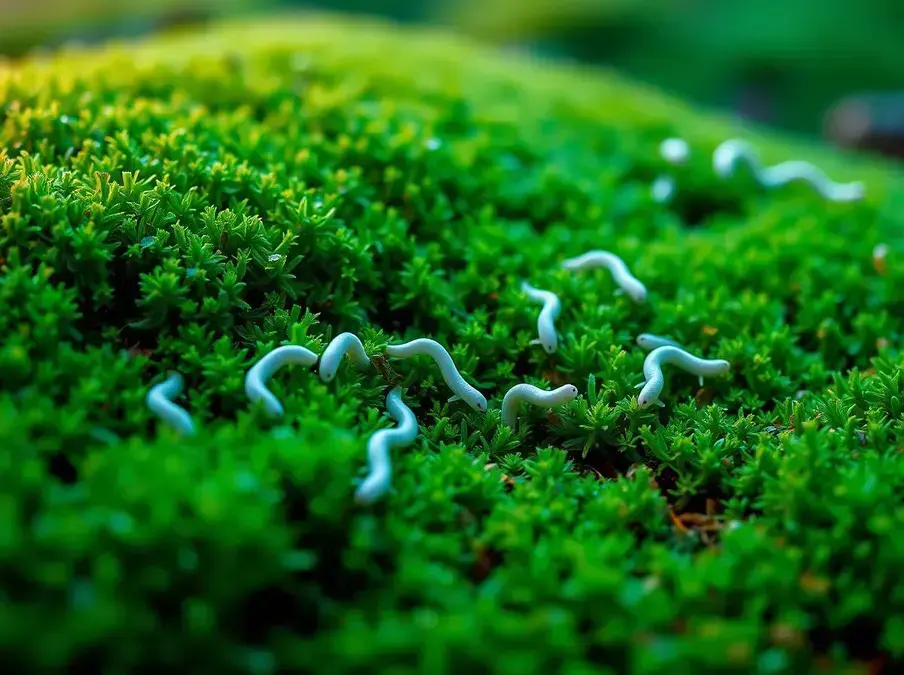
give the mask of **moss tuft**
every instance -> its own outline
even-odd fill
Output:
[[[710,154],[731,127],[606,75],[496,55],[441,35],[310,19],[277,24],[227,25],[214,31],[0,67],[0,537],[2,650],[20,670],[239,672],[451,672],[804,672],[816,666],[848,673],[904,660],[904,505],[902,334],[904,327],[904,190],[900,176],[885,167],[803,149],[839,180],[865,179],[870,196],[859,204],[828,204],[803,185],[766,193],[742,176],[723,182],[711,171]],[[389,341],[430,335],[448,346],[461,371],[491,399],[485,417],[454,401],[428,358],[393,363],[422,429],[415,445],[394,455],[393,493],[372,508],[354,505],[353,488],[365,471],[365,439],[381,425],[389,370],[343,367],[329,385],[302,368],[285,368],[270,383],[287,410],[277,422],[247,404],[243,374],[260,355],[287,341],[319,351],[340,331],[356,331],[372,354]],[[692,376],[669,370],[664,410],[639,410],[634,397],[644,355],[632,340],[643,331],[668,335],[707,357],[730,359],[733,372],[699,387]],[[143,398],[169,369],[182,372],[198,435],[185,440],[155,421]],[[618,295],[605,271],[575,274],[558,269],[560,261],[594,247],[617,251],[650,291],[646,305]],[[498,410],[506,389],[520,381],[551,386],[574,382],[581,395],[553,413],[526,405],[518,431],[501,427]],[[518,292],[523,278],[562,297],[560,351],[550,356],[534,345],[537,308]],[[692,161],[675,172],[680,198],[669,208],[653,202],[648,186],[666,168],[657,144],[671,134],[690,140]],[[767,161],[797,157],[801,147],[757,138]],[[870,252],[881,241],[890,247],[885,265],[875,267]]]

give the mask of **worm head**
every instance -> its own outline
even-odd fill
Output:
[[[578,391],[577,387],[573,385],[569,385],[568,391],[569,393],[572,397],[576,397],[578,395]]]
[[[732,174],[734,161],[734,150],[730,147],[720,146],[715,152],[713,158],[713,165],[714,171],[720,178],[727,178]]]
[[[644,333],[637,336],[636,340],[636,344],[648,352],[654,348],[654,342],[649,334]]]
[[[718,374],[723,374],[729,372],[731,366],[729,362],[725,360],[719,360],[718,363],[719,363]]]
[[[625,284],[625,291],[634,302],[641,303],[646,300],[647,290],[643,284],[635,279],[636,280],[631,280]]]
[[[486,398],[478,391],[474,390],[473,393],[463,400],[473,409],[478,412],[485,413],[487,410],[488,406]]]
[[[337,365],[329,365],[329,364],[325,366],[321,363],[319,370],[320,376],[323,382],[328,382],[332,381],[335,377],[337,373]]]
[[[166,382],[171,384],[173,391],[173,396],[178,395],[183,387],[184,381],[182,375],[177,372],[169,372]]]
[[[841,194],[841,201],[857,201],[861,199],[865,196],[865,188],[864,184],[860,182],[856,182],[848,185],[846,190]]]
[[[545,351],[549,354],[555,353],[556,349],[556,339],[554,338],[551,340],[541,340],[541,345]]]
[[[738,159],[743,156],[749,160],[753,155],[753,150],[751,146],[745,142],[737,139],[731,139],[723,143],[717,147],[713,155],[713,164],[714,172],[722,178],[728,178],[734,171],[735,165]]]
[[[545,352],[549,354],[555,353],[557,346],[557,336],[554,328],[549,328],[545,330],[541,330],[539,336],[539,341]]]
[[[646,409],[653,405],[661,405],[659,398],[659,391],[656,391],[656,387],[651,387],[649,382],[642,389],[637,398],[639,406],[643,409]]]

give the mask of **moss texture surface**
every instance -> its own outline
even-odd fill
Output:
[[[0,647],[20,673],[74,667],[90,673],[162,672],[500,673],[875,672],[904,658],[904,384],[899,346],[904,328],[904,194],[899,177],[885,168],[804,150],[839,180],[865,179],[870,196],[860,204],[828,204],[804,185],[765,193],[745,173],[724,182],[711,169],[712,148],[737,129],[603,74],[502,56],[438,35],[310,19],[223,27],[214,32],[0,67]],[[264,352],[288,342],[320,351],[332,335],[355,331],[376,355],[388,341],[430,336],[447,345],[461,371],[491,399],[486,416],[454,401],[428,358],[390,362],[422,427],[415,445],[394,455],[393,493],[372,508],[354,505],[353,490],[366,470],[365,439],[388,422],[382,404],[392,372],[344,367],[329,385],[303,368],[286,368],[272,382],[287,414],[275,422],[247,403],[243,374]],[[704,356],[731,360],[733,372],[699,387],[691,375],[669,370],[664,410],[641,411],[634,397],[644,355],[632,340],[642,331],[671,335]],[[526,407],[518,433],[499,428],[501,395],[521,380],[547,387],[574,382],[581,395],[553,414]],[[594,247],[616,251],[650,290],[643,306],[617,295],[608,274],[562,272],[560,261]],[[183,404],[200,426],[197,438],[179,438],[149,413],[143,397],[172,368],[187,378]],[[518,291],[521,278],[562,296],[560,351],[550,357],[534,345],[537,308]],[[680,197],[668,208],[651,202],[648,185],[664,169],[657,144],[670,134],[688,138],[694,151],[688,166],[674,170]],[[758,138],[767,161],[801,158],[801,147]],[[891,247],[886,263],[875,266],[870,253],[880,241]]]

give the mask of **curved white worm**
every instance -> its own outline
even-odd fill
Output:
[[[664,384],[664,378],[661,365],[668,364],[675,365],[687,371],[700,377],[711,377],[728,372],[730,368],[730,362],[723,360],[707,360],[696,357],[681,348],[673,346],[662,346],[655,349],[648,354],[643,365],[643,371],[646,382],[638,386],[642,388],[638,396],[638,402],[641,408],[646,408],[652,405],[665,405],[659,400]]]
[[[690,146],[684,139],[678,138],[667,138],[660,145],[660,153],[663,158],[671,164],[677,165],[684,164],[690,156]]]
[[[267,388],[266,383],[278,369],[285,365],[296,364],[311,367],[317,360],[317,356],[311,351],[303,347],[295,345],[285,345],[274,349],[262,358],[247,372],[245,380],[245,392],[253,402],[261,401],[266,411],[272,416],[281,416],[285,410],[274,394]]]
[[[390,449],[407,446],[413,442],[418,433],[418,423],[413,413],[402,401],[400,387],[394,387],[387,396],[386,403],[388,411],[398,424],[395,428],[378,430],[368,439],[367,449],[369,473],[356,490],[355,498],[358,503],[369,504],[383,496],[389,490],[391,473]]]
[[[666,203],[671,200],[674,195],[676,188],[675,180],[669,176],[661,175],[655,179],[651,186],[651,194],[654,201],[661,204]]]
[[[719,145],[713,153],[713,164],[715,173],[723,178],[731,177],[738,162],[744,162],[749,166],[758,182],[765,187],[770,188],[778,187],[795,180],[805,181],[813,186],[819,194],[829,201],[840,202],[850,202],[862,199],[865,193],[865,188],[862,182],[854,182],[843,184],[832,181],[823,171],[809,162],[799,161],[789,161],[770,167],[763,167],[753,147],[747,142],[737,139],[730,139]]]
[[[172,373],[165,381],[154,386],[150,389],[146,397],[146,403],[151,411],[180,434],[188,436],[194,435],[195,431],[194,424],[189,413],[184,409],[170,400],[179,394],[183,385],[183,378],[177,373]]]
[[[623,260],[613,253],[600,250],[594,250],[573,258],[568,259],[563,262],[563,268],[571,270],[579,270],[597,267],[603,267],[609,270],[615,283],[636,302],[645,302],[647,292],[644,284],[632,275]]]
[[[434,340],[426,338],[419,338],[400,345],[387,345],[386,352],[389,356],[403,359],[423,355],[431,357],[439,367],[441,375],[446,384],[453,392],[473,409],[479,412],[487,412],[487,399],[475,388],[466,382],[457,369],[451,357],[444,347]]]
[[[546,391],[534,386],[522,383],[514,386],[505,394],[502,405],[502,423],[510,427],[515,428],[521,403],[526,402],[536,406],[551,408],[565,403],[574,399],[578,393],[578,389],[573,385],[564,385],[552,391]]]
[[[672,346],[682,348],[682,344],[668,338],[647,333],[642,333],[637,336],[636,340],[636,344],[646,351],[651,351],[662,346]]]
[[[360,369],[367,369],[371,364],[363,345],[358,337],[351,333],[346,332],[338,335],[332,340],[320,356],[319,363],[319,374],[322,382],[329,382],[335,377],[343,356],[347,353],[349,357]]]
[[[539,342],[546,352],[552,354],[557,350],[557,337],[555,325],[555,320],[561,312],[561,303],[557,295],[550,291],[538,289],[523,281],[520,289],[532,300],[543,305],[537,320]]]

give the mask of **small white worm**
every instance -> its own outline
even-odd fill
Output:
[[[457,369],[451,357],[444,347],[434,340],[426,338],[421,338],[399,345],[388,345],[385,352],[391,357],[404,359],[414,356],[423,355],[431,357],[439,367],[442,378],[450,389],[461,399],[477,412],[487,412],[487,400],[478,390],[466,382]]]
[[[660,153],[663,158],[671,164],[677,165],[684,164],[690,156],[690,146],[684,139],[678,138],[668,138],[663,141],[660,146]]]
[[[646,351],[651,351],[662,346],[672,346],[682,348],[681,344],[668,338],[647,333],[642,333],[636,337],[636,344]]]
[[[737,163],[742,161],[749,166],[758,182],[765,187],[772,188],[782,186],[789,182],[797,180],[808,182],[827,200],[837,202],[850,202],[862,199],[865,193],[865,186],[860,182],[841,184],[833,181],[821,170],[809,162],[799,161],[789,161],[770,167],[763,167],[753,147],[747,142],[737,139],[730,139],[717,146],[713,156],[713,164],[715,173],[724,179],[731,176]]]
[[[346,332],[338,335],[332,340],[320,356],[319,373],[322,382],[330,382],[335,376],[344,355],[348,354],[350,359],[361,369],[367,369],[371,364],[363,345],[358,337],[351,333]]]
[[[378,430],[368,439],[367,449],[369,473],[356,490],[355,498],[358,503],[369,504],[383,496],[389,490],[391,473],[390,449],[404,447],[411,444],[418,434],[418,423],[413,413],[402,400],[400,387],[394,387],[387,396],[386,405],[390,414],[399,425],[395,428]]]
[[[571,270],[580,270],[588,268],[603,267],[609,270],[615,283],[636,302],[640,303],[645,301],[647,292],[645,286],[636,278],[630,272],[623,260],[614,254],[606,251],[594,250],[573,258],[568,259],[563,262],[563,268]]]
[[[532,300],[543,305],[537,320],[539,342],[546,352],[552,354],[557,350],[557,337],[555,325],[555,320],[561,312],[561,303],[557,295],[550,291],[538,289],[523,281],[520,289]]]
[[[675,365],[701,378],[719,375],[727,372],[730,368],[730,362],[723,360],[706,360],[693,356],[683,349],[675,346],[662,346],[655,349],[648,354],[643,365],[643,372],[646,381],[637,386],[642,388],[638,396],[638,403],[641,408],[647,408],[651,405],[665,406],[659,399],[664,385],[664,378],[661,365],[666,364]]]
[[[150,389],[146,397],[146,402],[151,411],[179,433],[188,436],[194,435],[195,431],[194,425],[190,415],[186,410],[174,403],[171,399],[179,394],[183,385],[183,378],[177,373],[172,373],[165,381],[154,386]]]
[[[674,195],[676,188],[675,180],[668,176],[663,175],[656,178],[652,184],[651,189],[651,194],[654,201],[661,204],[669,202]]]
[[[303,347],[295,345],[285,345],[274,349],[262,358],[247,372],[245,380],[245,390],[248,397],[254,402],[261,401],[266,411],[272,416],[281,416],[285,410],[274,394],[267,388],[266,383],[278,369],[285,365],[296,364],[311,367],[317,360],[317,356],[311,351]]]
[[[514,386],[505,394],[502,405],[502,423],[507,426],[515,428],[521,403],[526,402],[536,406],[551,408],[565,403],[574,399],[578,393],[578,389],[573,385],[564,385],[552,391],[546,391],[534,386],[522,383]]]

